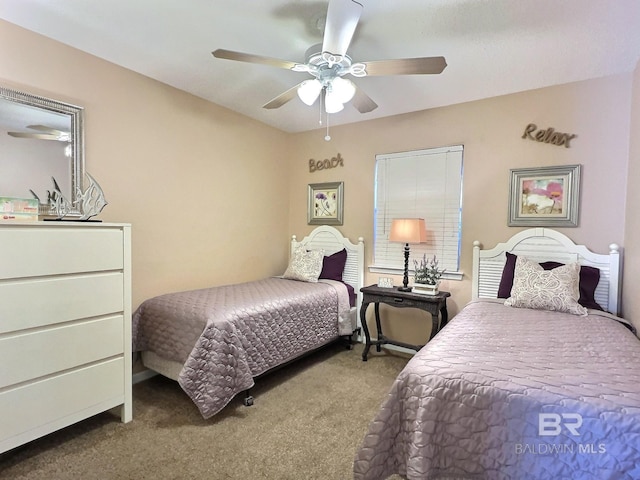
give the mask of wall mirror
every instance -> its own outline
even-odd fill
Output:
[[[56,181],[62,194],[74,205],[68,216],[77,217],[80,213],[75,204],[84,177],[83,108],[50,99],[0,87],[0,197],[33,198],[35,194],[40,200],[39,215],[56,215],[48,201],[48,194],[54,190],[53,176]]]

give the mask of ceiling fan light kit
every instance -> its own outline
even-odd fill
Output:
[[[307,80],[301,83],[297,89],[297,95],[305,104],[309,106],[313,105],[319,96],[323,87],[321,82],[315,78],[311,80]]]
[[[354,84],[350,80],[338,77],[333,79],[327,87],[327,94],[335,97],[338,102],[345,104],[351,101],[355,94],[356,88]]]
[[[324,109],[327,114],[336,113],[343,110],[345,104],[350,102],[361,113],[368,113],[378,106],[370,97],[344,76],[351,75],[357,78],[366,76],[381,75],[436,74],[442,72],[447,65],[444,57],[428,57],[399,59],[354,63],[346,53],[356,29],[364,6],[354,0],[330,0],[328,7],[322,44],[314,45],[307,50],[304,64],[290,61],[221,49],[212,52],[213,56],[218,58],[271,66],[309,74],[313,77],[289,89],[265,104],[263,108],[271,109],[278,108],[297,96],[307,105],[311,107],[322,94],[324,101]]]
[[[328,93],[325,97],[325,112],[331,114],[341,112],[344,108],[344,104],[343,104],[330,95]]]
[[[297,90],[297,95],[306,105],[310,106],[314,104],[320,95],[323,89],[325,89],[325,111],[328,113],[335,113],[342,110],[345,104],[352,100],[356,91],[355,85],[349,80],[338,77],[325,82],[326,84],[317,79],[307,80],[301,83]]]

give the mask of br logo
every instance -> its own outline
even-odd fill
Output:
[[[578,431],[583,422],[582,416],[577,413],[564,413],[560,414],[554,413],[540,413],[538,420],[538,432],[540,436],[558,436],[564,427],[571,435],[576,436],[580,435]]]

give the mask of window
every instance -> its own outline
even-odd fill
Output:
[[[423,218],[426,224],[427,234],[427,243],[411,245],[411,257],[409,266],[412,270],[414,259],[419,260],[425,254],[429,257],[435,254],[439,261],[440,268],[447,269],[444,277],[461,279],[463,275],[459,271],[459,262],[461,231],[463,152],[462,145],[409,152],[376,155],[374,231],[374,264],[370,270],[375,272],[400,273],[404,267],[403,244],[388,241],[388,237],[392,219],[397,218]]]

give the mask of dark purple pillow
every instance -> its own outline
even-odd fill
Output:
[[[586,308],[600,310],[604,309],[595,301],[595,291],[599,282],[600,276],[600,270],[594,267],[588,266],[581,266],[579,285],[580,296],[578,303]],[[517,256],[506,251],[506,260],[498,290],[497,298],[508,298],[510,295],[514,277],[515,267]],[[558,267],[564,265],[558,262],[548,261],[539,264],[546,270],[550,270]]]
[[[343,273],[347,258],[347,253],[346,248],[329,256],[324,256],[322,270],[319,277],[321,279],[328,279],[342,282],[343,277]]]
[[[503,270],[501,279],[498,290],[497,298],[509,298],[511,291],[514,279],[515,265],[517,258],[517,256],[506,251],[506,261]]]

